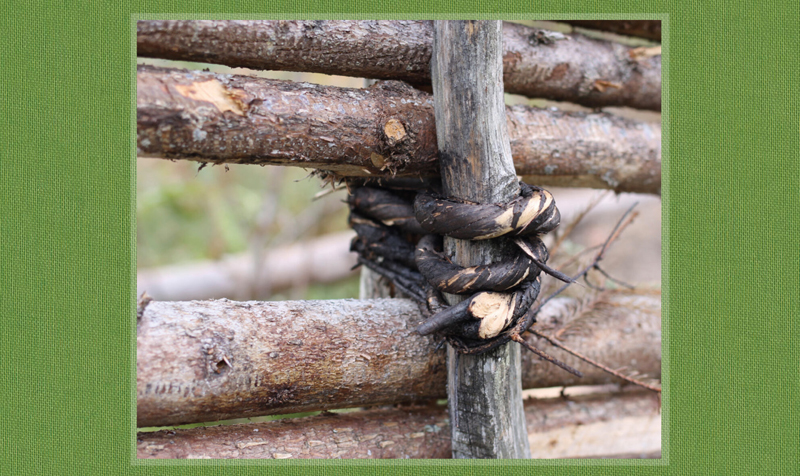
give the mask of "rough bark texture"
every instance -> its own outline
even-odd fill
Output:
[[[195,61],[258,69],[314,72],[380,79],[398,79],[417,85],[430,84],[430,64],[434,29],[430,21],[371,21],[139,21],[137,27],[137,55],[187,61]],[[546,31],[510,23],[503,23],[503,63],[505,92],[576,103],[591,107],[620,106],[657,110],[661,108],[661,57],[633,60],[629,53],[631,48],[610,42],[591,39],[578,34],[567,35],[565,40],[553,41]]]
[[[631,54],[632,48],[616,43],[592,39],[578,34],[568,35],[566,40],[540,40],[545,35],[539,31],[521,25],[504,23],[504,41],[505,53],[503,59],[506,91],[533,97],[577,103],[587,107],[626,106],[638,109],[661,111],[661,56],[637,58]]]
[[[498,21],[435,21],[434,26],[434,49],[431,63],[437,137],[444,195],[479,203],[501,203],[509,201],[520,193],[513,164],[506,125],[502,78],[502,23]],[[454,458],[530,458],[530,449],[525,439],[526,431],[522,408],[519,347],[506,345],[480,355],[459,355],[448,345],[448,397]],[[445,252],[455,264],[467,267],[499,261],[507,250],[497,242],[473,242],[446,237],[444,241]],[[451,305],[464,299],[460,296],[447,296]]]
[[[381,82],[368,89],[347,89],[240,76],[139,66],[137,73],[137,153],[141,156],[219,163],[278,164],[323,169],[343,176],[400,177],[436,177],[439,170],[433,102],[432,96],[397,82]],[[531,183],[539,185],[609,188],[619,192],[659,193],[661,174],[661,130],[658,124],[630,120],[604,113],[563,112],[520,106],[506,108],[506,118],[516,172]]]
[[[153,426],[335,408],[346,408],[369,404],[381,404],[435,397],[441,393],[441,378],[436,379],[436,371],[444,368],[444,351],[430,352],[436,342],[415,334],[413,330],[422,319],[415,305],[409,301],[382,300],[368,301],[346,300],[324,301],[240,302],[221,301],[152,302],[138,324],[137,360],[138,426]],[[417,376],[413,382],[407,379],[408,373]],[[423,368],[429,371],[426,376],[419,373]]]
[[[357,263],[355,254],[349,252],[349,245],[354,233],[349,231],[334,234],[266,251],[259,263],[251,253],[232,255],[216,261],[206,261],[137,270],[137,296],[146,291],[156,301],[175,301],[213,299],[227,297],[239,300],[256,299],[299,285],[335,282],[356,274],[352,267]]]
[[[413,302],[405,299],[262,302],[205,301],[189,302],[151,302],[137,325],[137,409],[139,426],[161,426],[254,416],[405,402],[446,397],[446,372],[444,350],[436,351],[434,340],[414,333],[415,327],[424,319]],[[624,367],[657,379],[660,375],[660,296],[617,292],[583,304],[583,315],[567,312],[577,302],[556,298],[541,311],[544,328],[554,335],[566,327],[561,337],[565,343],[614,368]],[[618,379],[543,344],[546,349],[586,374],[580,380],[526,352],[522,357],[523,388],[546,387],[572,384],[589,385],[613,382]]]
[[[230,458],[242,459],[259,458],[271,459],[332,458],[449,458],[451,454],[450,426],[445,409],[434,405],[391,409],[378,409],[342,414],[329,413],[309,417],[248,424],[228,425],[139,433],[137,439],[137,458],[167,459]],[[535,458],[604,457],[638,457],[660,455],[660,404],[657,396],[640,392],[614,395],[596,395],[565,400],[528,400],[525,405],[525,418],[531,431],[527,437]],[[622,422],[628,425],[610,438],[596,432]],[[598,444],[598,439],[606,444]]]
[[[450,458],[450,440],[446,410],[435,405],[399,409],[377,409],[348,413],[329,413],[303,418],[293,418],[261,423],[228,425],[180,430],[167,430],[154,433],[138,433],[137,454],[139,458],[234,458],[238,459],[261,458],[275,459],[302,458]]]
[[[137,75],[137,126],[139,154],[169,158],[192,158],[203,161],[243,163],[288,164],[305,167],[321,167],[333,171],[355,170],[360,175],[378,175],[383,168],[388,175],[413,161],[422,174],[436,171],[432,100],[430,96],[400,82],[383,82],[369,89],[347,89],[250,77],[163,69],[140,66]]]
[[[623,35],[640,37],[658,41],[661,41],[661,20],[623,20],[619,21],[599,20],[568,20],[563,22],[565,23],[584,28],[611,32]]]
[[[612,189],[618,192],[661,193],[661,125],[634,121],[603,113],[574,113],[538,109],[521,106],[506,108],[512,151],[517,172],[527,183],[544,186],[583,187]]]

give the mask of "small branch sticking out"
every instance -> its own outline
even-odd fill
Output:
[[[603,244],[600,249],[593,262],[572,278],[575,281],[586,276],[591,269],[600,269],[598,264],[602,259],[605,252],[613,241],[617,239],[622,231],[639,215],[632,210],[639,204],[636,202],[626,211],[616,225],[612,232]],[[541,302],[539,308],[565,290],[571,283],[567,283]]]
[[[527,343],[524,339],[517,334],[512,336],[512,340],[520,344],[538,356],[555,365],[580,378],[584,375],[579,371],[558,360],[551,356]]]
[[[555,338],[542,333],[533,329],[528,329],[529,332],[546,340],[553,345],[596,367],[601,369],[615,376],[628,382],[642,387],[655,392],[660,393],[662,388],[653,386],[636,379],[624,375],[567,347]],[[539,352],[520,338],[514,340],[523,344],[530,350],[541,356]],[[566,370],[571,371],[575,369],[562,367],[561,363],[551,358],[547,361],[550,361]]]

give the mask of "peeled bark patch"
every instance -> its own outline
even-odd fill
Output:
[[[211,80],[193,83],[188,85],[179,84],[174,87],[180,94],[189,99],[197,101],[207,102],[215,106],[220,113],[230,111],[240,116],[244,115],[241,104],[233,100],[224,86],[219,81]]]
[[[472,316],[482,320],[478,332],[478,337],[482,339],[489,339],[495,337],[511,323],[513,317],[515,304],[514,295],[509,293],[483,292],[474,297],[471,301],[468,309]]]
[[[393,118],[386,122],[384,128],[384,132],[388,138],[392,141],[396,143],[404,139],[407,135],[402,123],[397,119]]]

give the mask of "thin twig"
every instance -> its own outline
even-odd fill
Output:
[[[629,284],[625,282],[611,276],[604,270],[601,268],[596,266],[595,269],[608,279],[615,283],[621,285],[630,289],[635,289],[635,286]]]
[[[625,381],[642,387],[660,394],[662,388],[653,386],[633,378],[624,375],[619,372],[612,369],[577,352],[567,347],[559,341],[552,337],[533,329],[528,329],[529,332],[548,341],[551,344],[590,364],[607,372]],[[530,349],[534,349],[533,348],[526,345]],[[514,339],[520,342],[521,340]]]
[[[519,343],[532,352],[545,360],[555,365],[580,378],[584,375],[579,371],[560,361],[540,350],[532,346],[528,343],[520,336],[517,333],[511,336],[512,340]]]
[[[634,207],[638,205],[637,201],[626,211],[617,223],[611,233],[602,246],[592,263],[571,279],[576,280],[586,276],[587,272],[596,267],[609,246],[632,221],[639,213],[632,213]],[[572,283],[567,283],[562,286],[555,292],[542,301],[537,308],[537,312],[541,307],[566,289]],[[586,282],[591,288],[592,286],[590,283]]]
[[[549,250],[551,256],[554,256],[558,251],[560,247],[566,239],[587,214],[599,204],[608,194],[608,192],[604,192],[596,195],[576,217],[571,220],[563,230],[563,232],[559,232],[558,236],[554,243]]]

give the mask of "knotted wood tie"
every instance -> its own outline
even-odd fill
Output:
[[[528,312],[539,293],[541,270],[553,273],[545,264],[548,256],[545,244],[536,236],[555,229],[561,220],[551,193],[520,182],[521,195],[505,204],[477,204],[441,197],[429,192],[417,193],[411,206],[411,193],[366,187],[355,189],[348,199],[351,207],[350,223],[358,234],[350,248],[359,253],[359,262],[389,279],[403,291],[422,305],[421,309],[428,318],[417,330],[424,335],[436,332],[442,335],[462,353],[473,353],[486,351],[510,340],[511,328],[523,326],[526,330],[535,320],[535,313]],[[511,235],[519,248],[508,260],[481,266],[462,267],[452,263],[441,251],[442,235],[461,239],[482,240]],[[439,292],[473,295],[455,306],[446,306]]]

